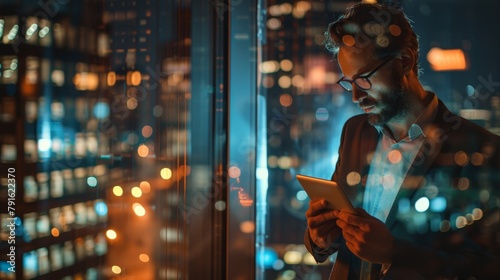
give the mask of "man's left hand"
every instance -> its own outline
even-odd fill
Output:
[[[371,263],[390,264],[392,259],[394,238],[385,224],[376,218],[370,215],[363,209],[356,208],[357,214],[351,214],[343,211],[339,211],[336,223],[341,229],[348,248],[351,252],[360,258]]]

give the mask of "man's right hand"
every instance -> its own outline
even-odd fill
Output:
[[[320,200],[318,201],[311,201],[309,204],[309,208],[306,212],[306,216],[308,225],[309,235],[312,241],[319,247],[325,249],[329,248],[331,244],[340,236],[341,230],[336,224],[336,220],[338,219],[338,215],[339,211],[329,208],[329,203],[325,200]]]

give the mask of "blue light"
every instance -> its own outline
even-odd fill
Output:
[[[108,117],[110,113],[109,105],[107,103],[101,102],[97,102],[94,107],[93,110],[94,116],[99,119],[104,119]]]
[[[88,177],[87,180],[87,184],[91,187],[96,187],[97,185],[97,179],[94,177]]]
[[[305,201],[308,197],[307,193],[305,191],[301,190],[297,192],[296,197],[299,201]]]
[[[38,267],[37,258],[35,251],[31,251],[29,252],[24,254],[23,256],[23,260],[24,270],[33,271],[38,271]]]
[[[329,116],[329,113],[327,109],[325,108],[318,108],[315,115],[317,120],[320,121],[324,121],[328,120]]]
[[[95,211],[98,216],[106,216],[108,212],[108,210],[107,206],[105,202],[100,201],[96,203],[94,207]]]
[[[275,250],[269,247],[266,247],[261,250],[258,250],[256,257],[256,259],[257,265],[263,267],[267,269],[272,268],[274,264],[278,259],[278,255]]]
[[[435,212],[443,212],[447,207],[447,203],[446,198],[442,197],[435,197],[435,198],[431,200],[430,209]]]

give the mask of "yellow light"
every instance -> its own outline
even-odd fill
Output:
[[[115,196],[119,196],[118,197],[123,195],[123,189],[119,186],[114,186],[113,189],[113,193]]]
[[[287,169],[291,168],[292,162],[291,158],[287,156],[281,156],[278,160],[278,166],[282,169]]]
[[[136,98],[131,98],[127,100],[127,108],[131,110],[133,110],[137,108],[138,104],[138,102]]]
[[[284,254],[284,259],[285,263],[294,265],[299,264],[301,263],[302,259],[302,255],[300,252],[296,251],[289,251]]]
[[[293,68],[293,62],[291,60],[285,59],[280,62],[280,66],[283,71],[291,71]]]
[[[308,251],[303,257],[303,263],[307,265],[317,265],[317,263],[312,255]]]
[[[474,220],[480,220],[483,216],[483,211],[479,208],[474,208],[472,212],[472,217],[473,215]]]
[[[148,255],[146,254],[140,254],[139,257],[140,261],[145,262],[149,262],[150,259]]]
[[[266,61],[262,62],[259,66],[261,73],[265,73],[263,74],[270,73],[278,72],[280,64],[276,61],[272,60],[273,61]]]
[[[122,271],[121,267],[114,265],[111,269],[113,273],[118,274],[120,274]]]
[[[142,157],[147,157],[149,153],[149,148],[145,145],[144,144],[139,146],[137,151],[139,156]]]
[[[292,84],[292,79],[288,76],[282,76],[278,79],[278,83],[281,88],[289,88]]]
[[[134,213],[138,216],[141,217],[145,215],[146,213],[146,211],[144,207],[139,203],[135,203],[132,205]]]
[[[113,240],[117,238],[117,233],[113,230],[109,229],[111,230],[107,230],[106,232],[106,236],[110,239]]]
[[[170,179],[172,176],[172,171],[168,168],[163,168],[160,173],[161,177],[166,180]]]
[[[133,187],[131,190],[132,195],[137,198],[141,197],[142,195],[142,190],[138,187]]]

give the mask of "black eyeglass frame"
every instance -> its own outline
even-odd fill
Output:
[[[393,59],[391,57],[380,64],[369,73],[365,75],[361,75],[357,77],[352,80],[343,77],[337,81],[337,85],[338,84],[348,92],[352,92],[353,88],[355,88],[351,85],[354,83],[357,87],[363,90],[368,90],[372,88],[372,84],[370,80],[369,79],[372,75],[380,69],[391,60]],[[370,87],[364,87],[360,86],[356,81],[359,79],[362,79],[368,83]],[[352,87],[348,88],[344,85],[343,86],[342,82],[348,82],[351,86]]]

